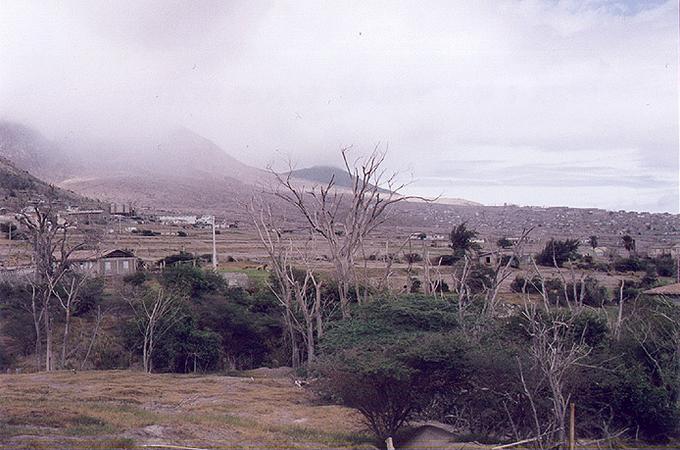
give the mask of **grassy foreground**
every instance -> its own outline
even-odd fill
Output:
[[[206,448],[371,448],[370,439],[355,412],[339,406],[318,404],[313,394],[295,386],[291,378],[264,378],[159,374],[148,375],[130,371],[93,371],[76,373],[66,372],[0,375],[0,448],[159,448],[177,446]]]

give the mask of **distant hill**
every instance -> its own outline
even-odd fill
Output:
[[[61,150],[59,146],[45,138],[42,134],[22,124],[0,120],[0,156],[6,158],[17,168],[29,171],[37,176],[50,181],[56,181],[64,172],[68,165],[66,157]]]
[[[29,171],[50,182],[83,195],[109,201],[133,201],[142,206],[180,209],[190,207],[198,210],[208,207],[220,208],[220,202],[231,203],[242,200],[251,194],[253,186],[258,186],[272,179],[267,172],[241,163],[211,141],[185,128],[179,128],[163,133],[150,133],[136,139],[120,138],[103,141],[80,141],[61,144],[50,141],[37,131],[20,124],[0,121],[0,156],[15,163],[15,167]]]
[[[17,168],[14,163],[5,158],[0,157],[0,206],[16,211],[25,206],[32,201],[44,200],[48,198],[52,198],[63,204],[74,206],[88,203],[92,203],[92,201],[74,193],[49,184],[41,180],[24,170]]]
[[[439,205],[458,206],[475,206],[479,207],[484,206],[483,204],[476,202],[460,198],[455,198],[441,197],[433,200],[432,203]],[[419,203],[423,203],[426,202],[422,199],[409,199],[408,202]]]
[[[26,170],[41,179],[86,196],[108,201],[133,202],[140,207],[198,211],[240,208],[253,194],[275,185],[273,177],[269,172],[243,164],[212,141],[188,129],[182,127],[162,132],[144,131],[136,138],[119,137],[93,141],[77,139],[66,143],[51,142],[38,131],[21,124],[0,121],[0,155],[13,163],[16,168]],[[344,168],[320,165],[291,171],[290,175],[297,186],[329,183],[332,177],[338,189],[351,189],[352,177]],[[437,202],[458,205],[477,205],[471,202],[455,199],[448,201],[441,199]]]
[[[246,165],[231,156],[213,142],[185,128],[178,128],[167,132],[151,134],[136,138],[121,138],[104,141],[80,142],[70,149],[74,159],[82,166],[73,173],[74,178],[99,176],[106,178],[110,177],[141,176],[192,178],[205,180],[230,178],[245,183],[253,183],[264,176],[267,172]]]
[[[332,178],[336,187],[350,189],[352,188],[353,178],[346,170],[332,166],[327,166],[319,165],[306,168],[298,169],[287,172],[291,177],[299,180],[311,182],[314,184],[328,184]],[[381,188],[380,192],[388,192],[387,190]]]

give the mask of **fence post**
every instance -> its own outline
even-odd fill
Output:
[[[575,403],[571,401],[570,405],[570,409],[569,438],[569,450],[575,450]]]

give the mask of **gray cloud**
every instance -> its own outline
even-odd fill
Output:
[[[414,193],[438,193],[490,203],[564,204],[677,211],[678,143],[678,10],[676,1],[560,0],[434,1],[425,9],[419,1],[331,3],[294,1],[246,2],[155,0],[143,2],[73,0],[53,3],[24,0],[5,0],[0,17],[0,116],[29,122],[58,139],[140,133],[178,124],[197,130],[246,163],[261,165],[291,155],[300,165],[338,162],[337,148],[354,143],[359,151],[369,151],[377,141],[389,142],[392,166],[415,174]],[[493,189],[485,184],[491,180],[494,186],[516,186],[512,189]]]

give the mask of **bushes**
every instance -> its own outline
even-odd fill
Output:
[[[101,303],[104,296],[104,279],[100,277],[96,278],[91,278],[85,281],[80,290],[80,301],[75,304],[73,316],[81,316],[88,313],[96,308]]]
[[[526,437],[535,435],[536,428],[531,403],[520,378],[520,365],[528,388],[532,394],[538,420],[543,430],[555,423],[551,387],[528,350],[534,347],[536,337],[526,315],[520,311],[506,318],[490,319],[469,335],[474,318],[460,320],[455,304],[420,296],[411,296],[354,306],[351,318],[337,321],[327,331],[321,343],[321,355],[316,368],[323,377],[319,389],[328,396],[358,410],[379,438],[394,435],[403,424],[414,418],[437,420],[456,424],[462,431],[495,443],[509,436]],[[680,345],[680,326],[665,319],[679,313],[674,306],[641,301],[635,307],[636,315],[627,315],[627,325],[618,338],[610,331],[606,312],[601,309],[576,309],[556,308],[548,312],[538,312],[533,320],[547,324],[560,324],[559,345],[554,346],[556,358],[574,346],[585,346],[584,358],[563,373],[561,392],[574,398],[579,412],[579,435],[602,437],[602,429],[619,430],[624,428],[652,442],[663,442],[675,433],[680,415],[677,400],[680,396],[680,374],[675,346]],[[584,284],[596,292],[599,287],[593,279]]]
[[[540,277],[534,276],[531,280],[527,280],[522,276],[518,274],[511,284],[510,287],[513,292],[522,293],[525,291],[529,294],[541,294],[543,289],[543,285]],[[551,304],[559,304],[561,299],[564,297],[564,286],[562,282],[559,278],[547,278],[543,281],[545,284],[545,289],[548,300]]]
[[[615,261],[614,265],[614,269],[619,272],[631,272],[642,271],[646,269],[647,265],[646,261],[640,259],[636,257],[630,257],[628,258],[622,258]]]
[[[392,300],[378,300],[370,304],[353,308],[354,319],[341,321],[328,330],[321,344],[323,355],[317,367],[325,377],[324,388],[346,405],[359,410],[374,433],[382,439],[395,434],[404,423],[433,403],[434,398],[455,389],[463,378],[465,347],[464,341],[456,332],[457,319],[455,309],[451,304],[438,300],[413,296]]]
[[[578,239],[574,239],[558,240],[552,239],[547,242],[544,248],[537,256],[536,261],[539,265],[548,266],[554,266],[555,264],[559,267],[562,267],[565,262],[576,259],[578,256],[578,251],[579,243]]]
[[[413,264],[422,261],[422,256],[418,253],[405,253],[404,256],[404,260],[406,263]]]
[[[278,365],[278,361],[286,361],[286,357],[289,353],[282,344],[282,327],[280,309],[275,298],[263,292],[252,295],[239,289],[229,289],[221,294],[213,293],[201,296],[193,301],[193,309],[199,327],[213,331],[219,335],[222,354],[227,358],[230,369],[248,369],[265,365]]]
[[[163,271],[161,278],[163,284],[173,289],[181,291],[193,297],[212,291],[218,291],[226,287],[226,282],[221,276],[211,271],[206,271],[199,268],[188,265],[175,265]]]
[[[167,332],[159,342],[153,356],[153,367],[158,370],[185,373],[195,371],[207,371],[214,370],[219,367],[222,349],[221,336],[213,331],[199,328],[193,316],[187,315]]]
[[[432,264],[436,266],[438,265],[445,266],[453,266],[460,258],[457,257],[453,255],[443,255],[438,257],[432,258]]]
[[[676,261],[672,256],[668,255],[663,255],[654,259],[654,264],[658,275],[664,277],[675,277],[677,273],[677,265]]]

